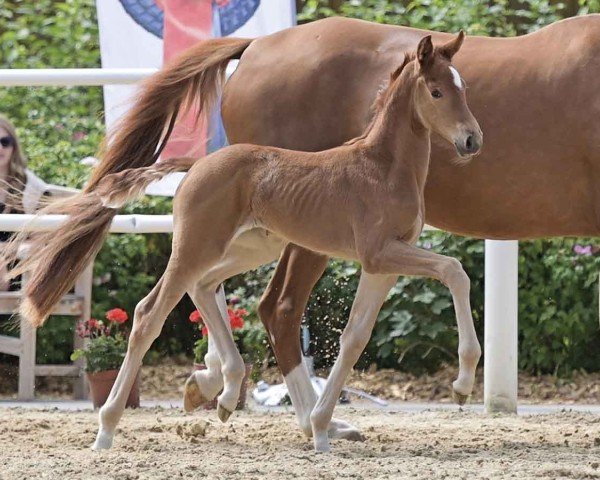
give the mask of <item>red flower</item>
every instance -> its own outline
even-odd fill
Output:
[[[110,310],[106,313],[106,317],[109,321],[121,324],[128,320],[128,316],[126,312],[122,309],[118,308],[115,308]]]
[[[194,310],[189,316],[189,321],[193,323],[200,323],[202,319],[202,317],[199,311],[198,310]]]
[[[95,318],[90,318],[87,323],[88,323],[88,327],[91,329],[98,329],[100,325],[98,321],[99,320],[93,319]]]
[[[202,328],[201,332],[203,337],[208,335],[208,328],[205,324]]]
[[[240,329],[244,327],[244,322],[243,317],[249,313],[244,309],[235,309],[237,310],[228,309],[228,313],[231,327],[234,331],[236,329]]]

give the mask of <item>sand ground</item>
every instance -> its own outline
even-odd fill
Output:
[[[191,478],[227,479],[385,479],[411,478],[428,479],[448,478],[469,479],[581,479],[600,478],[600,417],[590,414],[565,412],[547,415],[523,416],[505,415],[491,416],[465,411],[430,411],[415,413],[393,413],[343,406],[336,409],[337,416],[358,425],[368,438],[364,443],[333,441],[331,454],[314,454],[311,442],[301,434],[291,413],[236,412],[228,424],[220,424],[213,410],[187,414],[177,409],[142,409],[125,412],[113,450],[96,453],[90,450],[96,433],[97,414],[90,411],[71,412],[52,410],[0,409],[0,480],[25,479],[164,479]]]

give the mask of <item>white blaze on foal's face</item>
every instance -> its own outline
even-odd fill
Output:
[[[463,83],[459,73],[453,66],[449,66],[450,71],[452,75],[454,83],[459,90],[463,88]]]

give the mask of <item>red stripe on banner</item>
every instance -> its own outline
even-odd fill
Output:
[[[163,57],[166,64],[169,60],[188,48],[197,43],[212,37],[212,0],[155,0],[164,13]],[[202,156],[206,154],[207,127],[204,119],[196,125],[195,120],[196,112],[192,111],[184,118],[179,119],[174,129],[171,137],[161,157],[165,158],[183,156]]]

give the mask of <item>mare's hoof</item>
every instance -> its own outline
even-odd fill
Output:
[[[462,394],[454,390],[453,391],[452,393],[453,399],[459,406],[463,406],[467,401],[469,397],[469,395]]]
[[[208,401],[201,392],[193,374],[187,380],[185,384],[184,393],[184,410],[187,412],[191,412],[200,406]]]
[[[223,423],[227,422],[232,413],[232,412],[223,407],[220,403],[217,406],[217,414],[219,418]]]

